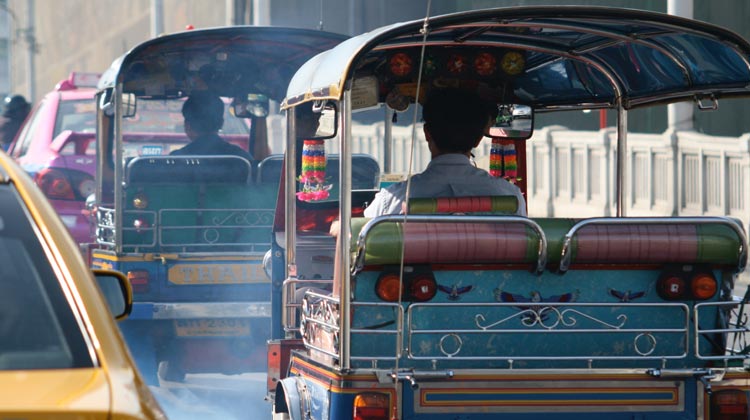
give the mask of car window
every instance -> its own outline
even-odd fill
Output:
[[[0,370],[39,369],[61,369],[93,366],[93,361],[86,341],[80,327],[79,319],[72,310],[56,274],[41,243],[19,196],[10,185],[0,185]]]
[[[40,122],[43,120],[44,110],[48,102],[42,101],[35,109],[33,114],[22,128],[15,146],[11,153],[14,158],[18,158],[26,154],[32,142],[35,137],[40,125]]]
[[[55,126],[53,134],[53,139],[63,131],[68,130],[75,132],[94,133],[96,128],[96,113],[94,98],[81,100],[61,100],[59,106],[55,122]]]

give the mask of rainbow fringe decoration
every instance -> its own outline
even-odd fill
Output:
[[[490,155],[489,170],[490,175],[494,177],[498,177],[502,176],[502,172],[503,166],[502,158],[503,146],[498,139],[492,139]]]
[[[517,156],[515,146],[512,141],[506,141],[498,139],[493,139],[491,145],[489,169],[490,175],[494,177],[502,177],[514,184],[517,180],[518,171],[517,162]]]
[[[326,200],[329,196],[329,191],[333,185],[325,185],[326,163],[325,149],[323,140],[304,140],[302,155],[302,166],[301,173],[298,179],[303,185],[301,191],[297,192],[297,197],[301,200],[308,201]]]

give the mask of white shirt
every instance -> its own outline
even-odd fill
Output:
[[[432,159],[425,170],[421,173],[411,177],[410,196],[414,198],[437,197],[492,196],[512,195],[518,197],[518,206],[517,215],[526,216],[526,207],[524,198],[519,188],[504,179],[490,176],[488,172],[475,167],[467,156],[462,154],[445,154]],[[364,217],[375,217],[381,215],[402,214],[402,204],[406,196],[406,181],[402,181],[386,188],[377,193],[374,200],[364,211]]]

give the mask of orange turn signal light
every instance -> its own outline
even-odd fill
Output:
[[[401,283],[399,275],[395,273],[385,273],[387,274],[381,275],[376,284],[376,294],[381,299],[388,302],[397,302],[401,294]]]
[[[712,297],[716,294],[718,287],[716,279],[710,273],[699,273],[692,278],[691,287],[692,294],[695,299],[702,300],[710,299]]]
[[[389,420],[389,411],[390,399],[389,395],[381,393],[360,393],[355,396],[353,404],[353,420]]]

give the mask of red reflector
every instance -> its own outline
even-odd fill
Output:
[[[147,220],[139,219],[135,219],[133,223],[134,228],[135,228],[137,233],[141,233],[151,227]]]
[[[267,349],[267,364],[268,368],[267,383],[267,391],[271,392],[275,392],[276,386],[281,375],[281,355],[280,353],[281,347],[278,341],[274,342],[269,341]]]
[[[687,292],[685,282],[682,278],[675,275],[670,275],[660,279],[657,285],[660,296],[665,299],[670,300],[677,300],[685,297]]]
[[[149,275],[148,271],[144,270],[136,270],[127,272],[127,277],[130,283],[134,293],[143,293],[148,291],[149,285]]]
[[[699,273],[693,277],[691,284],[691,288],[694,299],[704,300],[709,299],[715,295],[718,288],[716,280],[711,274],[705,273]]]
[[[390,273],[381,275],[376,284],[376,293],[380,299],[389,302],[394,302],[398,301],[401,293],[400,280],[399,276],[394,273]]]
[[[744,420],[748,418],[748,407],[747,396],[744,391],[733,389],[714,391],[711,397],[710,418],[713,420]]]
[[[51,199],[75,200],[75,196],[70,182],[64,174],[56,170],[47,168],[41,171],[36,175],[35,180],[36,183],[47,197]]]
[[[435,280],[432,276],[426,275],[420,275],[412,280],[410,287],[411,296],[417,301],[427,301],[432,299],[435,295],[437,291],[437,285]]]
[[[388,395],[379,393],[363,393],[355,396],[353,411],[353,420],[389,420],[389,401],[390,399]]]

